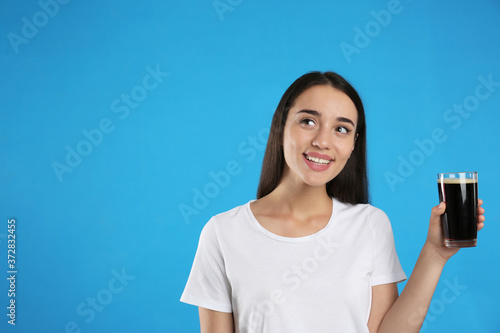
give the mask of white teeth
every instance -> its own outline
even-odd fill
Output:
[[[308,159],[308,160],[318,164],[323,164],[325,165],[330,163],[330,161],[329,160],[325,160],[320,158],[312,157],[308,155],[305,155],[306,159]]]

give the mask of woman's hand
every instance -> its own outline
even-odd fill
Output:
[[[444,238],[441,223],[441,216],[444,212],[446,208],[446,204],[442,201],[439,205],[432,208],[429,227],[427,238],[425,246],[430,250],[435,252],[437,260],[442,260],[443,265],[451,256],[458,252],[459,248],[449,248],[444,245]],[[479,199],[478,202],[478,231],[484,227],[485,216],[484,218],[484,208],[482,208],[483,201]]]

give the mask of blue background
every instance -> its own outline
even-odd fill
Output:
[[[0,295],[0,332],[196,332],[199,328],[196,308],[179,302],[193,259],[201,229],[211,216],[255,198],[266,137],[274,110],[285,89],[299,76],[311,70],[333,70],[343,75],[355,86],[364,101],[367,115],[369,171],[372,204],[385,210],[392,222],[398,254],[409,277],[425,239],[431,207],[438,203],[436,172],[478,170],[479,190],[488,217],[476,248],[462,250],[445,266],[422,332],[499,332],[498,300],[499,252],[497,243],[499,214],[497,202],[500,102],[500,4],[497,0],[455,1],[401,0],[398,5],[391,1],[297,1],[277,2],[237,0],[205,1],[8,1],[0,3],[0,155],[0,246],[2,253]],[[16,327],[7,324],[7,220],[16,218]],[[452,106],[466,103],[471,111],[455,113]],[[481,78],[495,84],[483,85]],[[228,167],[232,174],[222,178]]]

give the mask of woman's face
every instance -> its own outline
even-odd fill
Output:
[[[344,93],[330,86],[319,85],[309,88],[299,95],[290,109],[288,115],[284,130],[283,141],[284,155],[286,163],[284,175],[297,184],[304,183],[311,186],[317,186],[324,185],[338,175],[344,167],[354,148],[356,127],[358,118],[356,107],[349,97]]]

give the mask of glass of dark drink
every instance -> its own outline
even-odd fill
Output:
[[[460,172],[456,173],[438,173],[438,186],[440,202],[446,202],[446,209],[443,215],[441,215],[441,220],[444,236],[446,246],[452,248],[475,247],[477,242],[477,231],[478,189],[478,177],[477,172]]]

